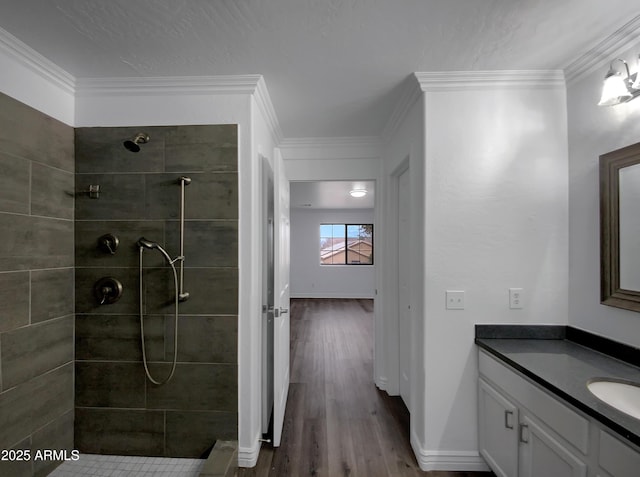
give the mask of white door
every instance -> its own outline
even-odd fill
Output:
[[[262,180],[263,250],[264,260],[263,264],[262,331],[262,428],[263,438],[270,438],[270,424],[274,403],[274,313],[275,293],[274,289],[275,267],[275,226],[274,185],[274,174],[269,162],[265,157],[261,157],[262,167]]]
[[[410,289],[410,265],[411,261],[410,252],[410,194],[409,171],[408,169],[398,177],[398,261],[398,306],[399,328],[399,364],[400,394],[407,408],[411,411],[410,400],[410,380],[411,328]]]
[[[290,259],[290,185],[285,173],[283,161],[278,150],[275,152],[275,215],[276,219],[275,236],[275,289],[274,358],[274,399],[273,422],[273,446],[276,447],[280,445],[290,378],[290,358],[289,354],[290,346],[290,292],[289,281]]]

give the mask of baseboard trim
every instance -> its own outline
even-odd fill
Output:
[[[257,463],[258,458],[261,445],[259,440],[257,438],[252,447],[238,447],[238,467],[244,467],[249,468],[254,467]]]
[[[375,378],[375,383],[378,388],[383,391],[387,391],[388,379],[383,376],[379,376]]]
[[[292,293],[289,298],[298,298],[321,299],[373,299],[376,297],[371,294],[367,295],[366,293],[357,293],[325,292],[318,293]]]
[[[474,472],[486,472],[491,470],[477,451],[464,451],[430,450],[422,449],[419,441],[413,432],[411,438],[411,444],[418,463],[421,470],[426,471],[451,471]]]

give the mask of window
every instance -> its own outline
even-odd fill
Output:
[[[320,261],[321,265],[373,265],[373,224],[320,224]]]

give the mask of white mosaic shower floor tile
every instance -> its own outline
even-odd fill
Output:
[[[48,477],[198,477],[205,461],[200,459],[169,458],[151,457],[81,454],[79,460],[65,462],[51,473]]]

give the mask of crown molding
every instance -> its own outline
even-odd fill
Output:
[[[564,72],[560,70],[498,70],[496,71],[459,71],[437,72],[415,73],[416,78],[419,83],[421,90],[425,92],[443,90],[468,90],[490,88],[563,88],[565,84]]]
[[[611,60],[619,56],[632,46],[640,41],[640,15],[638,15],[613,33],[597,43],[586,52],[564,68],[566,78],[568,83],[574,83],[591,73],[608,65]]]
[[[354,136],[352,137],[313,137],[291,138],[287,138],[282,141],[281,147],[292,148],[314,148],[337,147],[367,147],[372,146],[376,147],[380,145],[380,139],[376,136]]]
[[[382,142],[380,138],[375,136],[359,136],[357,137],[325,137],[287,138],[282,140],[280,144],[280,148],[283,159],[288,160],[331,159],[363,159],[380,158],[382,147]]]
[[[218,94],[255,94],[262,75],[228,75],[227,76],[169,77],[123,77],[101,78],[76,78],[76,93],[77,97],[96,96],[113,96],[170,94],[175,95]]]
[[[381,137],[386,143],[392,138],[415,103],[425,92],[436,91],[456,91],[499,88],[565,88],[564,72],[560,70],[499,70],[497,71],[460,71],[438,72],[415,72],[407,82],[399,100],[383,130]]]
[[[0,50],[5,53],[14,60],[26,67],[46,81],[73,95],[75,92],[76,80],[73,76],[57,65],[52,62],[42,55],[28,46],[5,30],[0,27]]]
[[[251,75],[230,75],[187,77],[123,77],[101,78],[77,78],[76,83],[76,97],[140,96],[151,95],[222,95],[226,94],[253,95],[272,132],[276,145],[282,140],[282,131],[263,76],[258,74]]]
[[[400,98],[384,128],[381,135],[385,143],[389,141],[397,131],[410,110],[416,102],[421,97],[423,92],[420,86],[420,83],[415,73],[408,78],[407,78],[405,86],[401,94]]]
[[[274,142],[277,145],[281,144],[283,140],[283,134],[278,120],[277,115],[267,88],[264,78],[261,74],[257,83],[255,91],[255,97],[257,104],[269,126],[273,136]]]

